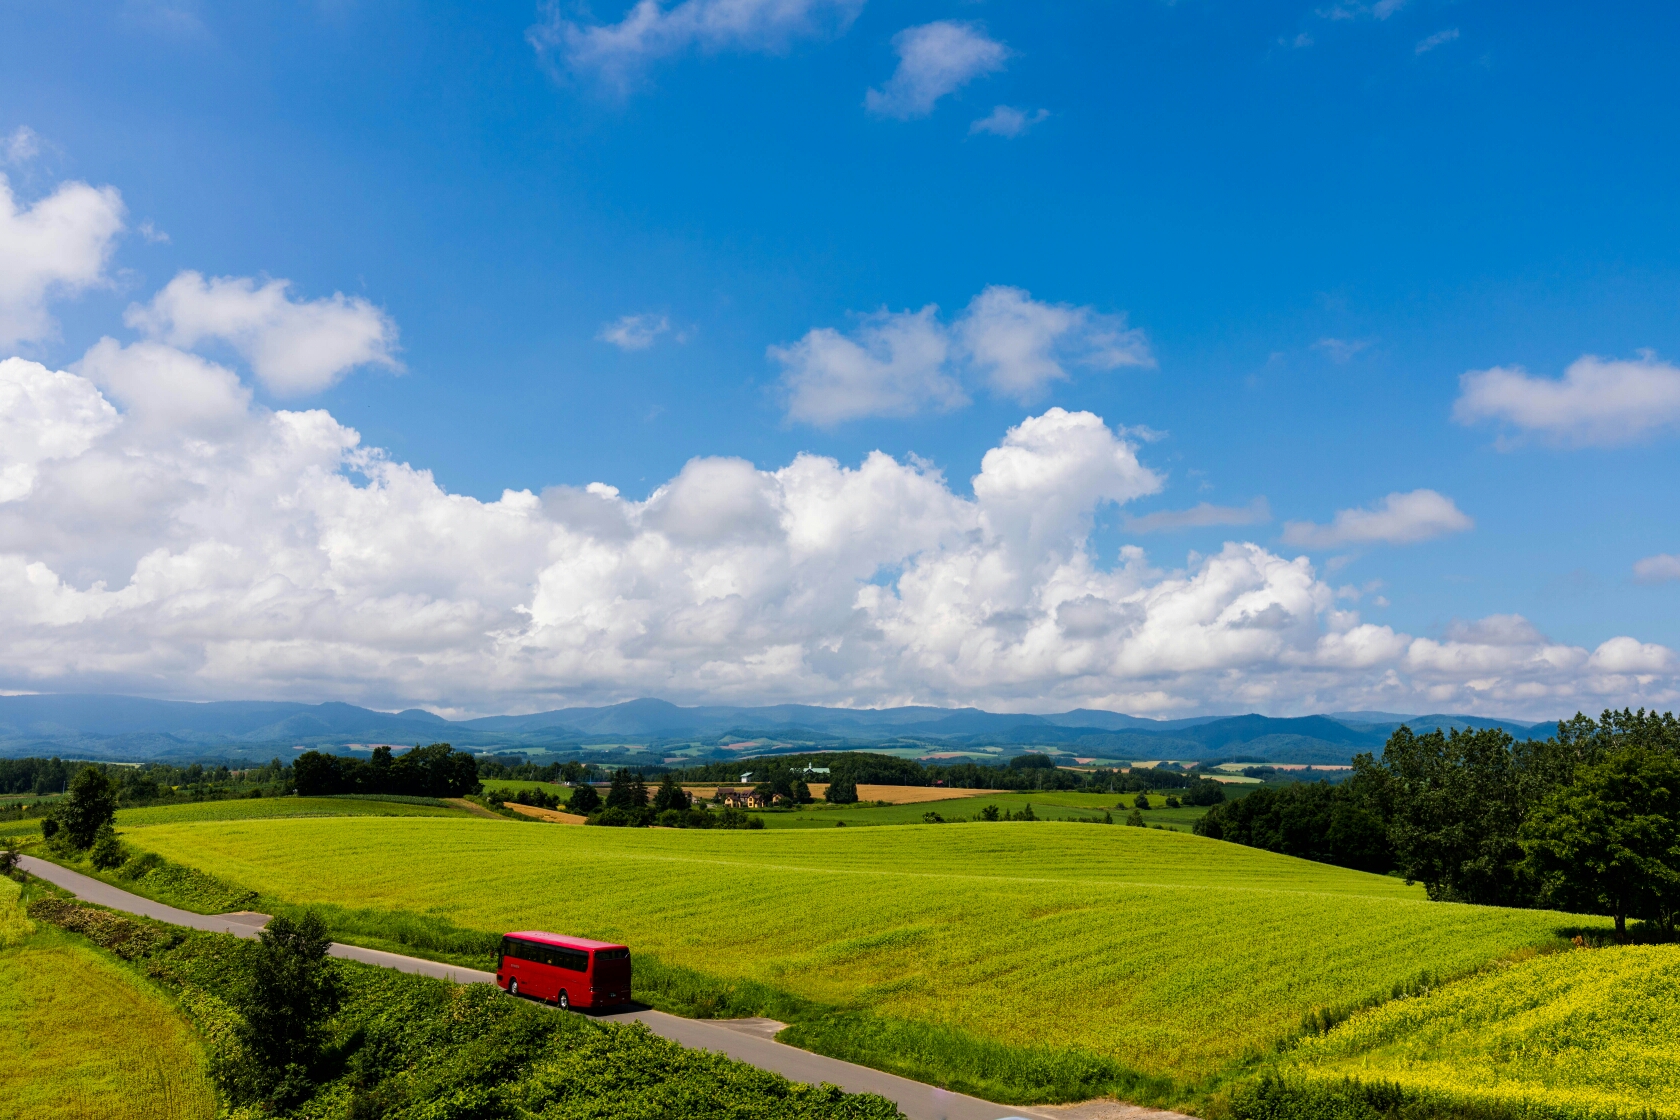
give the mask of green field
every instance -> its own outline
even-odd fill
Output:
[[[722,831],[507,827],[483,820],[349,817],[168,823],[126,829],[128,842],[285,902],[349,904],[429,915],[475,930],[545,928],[626,942],[663,962],[731,981],[753,981],[839,1011],[860,1010],[1018,1047],[1075,1048],[1184,1083],[1213,1074],[1293,1033],[1306,1012],[1361,1004],[1422,973],[1460,974],[1580,924],[1604,924],[1560,914],[1427,903],[1420,887],[1170,831],[1051,823],[989,823],[900,828]]]
[[[457,817],[465,815],[464,811],[454,808],[389,801],[326,797],[293,797],[232,799],[168,805],[160,805],[121,810],[117,813],[117,827],[125,829],[163,824],[205,821],[313,817]]]
[[[205,1053],[196,1033],[163,997],[141,980],[86,946],[48,927],[0,952],[0,1096],[0,1118],[7,1120],[77,1120],[104,1116],[152,1120],[206,1120],[216,1114],[216,1100],[205,1071]],[[0,878],[0,945],[23,928],[14,911],[18,885]]]
[[[1307,1040],[1292,1055],[1284,1070],[1290,1078],[1335,1085],[1347,1077],[1393,1083],[1423,1094],[1445,1093],[1460,1101],[1526,1101],[1582,1117],[1648,1113],[1652,1120],[1680,1117],[1680,946],[1664,945],[1573,951],[1516,962],[1417,998],[1397,1000],[1358,1015],[1322,1037]]]
[[[1131,810],[1134,794],[1037,791],[1021,793],[989,794],[941,801],[901,805],[829,805],[820,801],[796,810],[757,813],[769,828],[834,828],[840,820],[849,826],[921,824],[927,812],[936,812],[946,821],[977,820],[987,804],[1018,815],[1029,804],[1035,816],[1043,820],[1091,819],[1110,813],[1115,824],[1122,824]],[[1164,808],[1164,795],[1150,794],[1154,808],[1143,813],[1145,823],[1186,832],[1208,810],[1198,807]]]

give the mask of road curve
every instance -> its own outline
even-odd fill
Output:
[[[803,1083],[832,1083],[851,1093],[873,1092],[894,1101],[909,1120],[998,1120],[1009,1117],[1073,1117],[1070,1111],[1011,1108],[775,1042],[763,1034],[767,1020],[748,1020],[731,1027],[726,1021],[687,1019],[648,1009],[598,1017],[608,1021],[639,1021],[659,1035],[688,1047],[714,1051]],[[88,902],[174,925],[253,938],[268,919],[264,914],[242,913],[207,916],[160,904],[36,857],[21,856],[19,865],[27,872],[71,892]],[[337,957],[461,983],[495,983],[492,973],[334,942],[328,952]],[[1179,1114],[1121,1107],[1125,1116],[1168,1118]],[[1099,1109],[1077,1114],[1122,1116],[1109,1102],[1101,1102]]]

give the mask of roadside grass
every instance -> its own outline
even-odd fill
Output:
[[[217,1114],[217,1100],[206,1071],[206,1057],[202,1041],[166,998],[145,981],[79,940],[42,924],[23,944],[0,950],[0,1074],[0,1116],[10,1120],[81,1120],[94,1117],[122,1117],[137,1120],[207,1120]]]
[[[1006,1048],[1092,1055],[1123,1071],[1192,1084],[1264,1055],[1299,1030],[1304,1017],[1378,998],[1423,972],[1456,976],[1525,947],[1555,944],[1562,929],[1607,923],[1568,915],[1433,903],[1399,881],[1168,831],[1053,823],[954,824],[929,828],[719,831],[503,828],[471,819],[339,818],[174,823],[131,829],[124,840],[290,905],[358,903],[368,911],[406,911],[468,930],[547,929],[630,943],[638,956],[638,989],[655,978],[643,971],[649,959],[736,986],[753,984],[813,1005],[941,1030]],[[854,1031],[804,1035],[815,1046],[861,1046]],[[404,945],[400,924],[380,935]]]
[[[1469,978],[1361,1012],[1321,1036],[1305,1038],[1285,1055],[1277,1070],[1285,1084],[1308,1089],[1298,1096],[1326,1095],[1350,1080],[1391,1085],[1419,1099],[1439,1097],[1464,1104],[1498,1106],[1528,1101],[1530,1116],[1585,1119],[1620,1115],[1669,1120],[1680,1117],[1680,945],[1633,945],[1598,949],[1583,949],[1497,962]]]

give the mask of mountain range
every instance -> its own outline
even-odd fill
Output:
[[[1549,736],[1556,725],[1459,715],[1346,712],[1283,719],[1255,714],[1159,720],[1088,708],[1044,716],[916,706],[881,709],[845,709],[803,705],[682,707],[657,699],[452,721],[420,709],[388,713],[335,702],[314,705],[272,701],[187,702],[104,695],[0,696],[0,756],[52,755],[106,760],[250,760],[308,748],[348,751],[443,741],[482,753],[521,754],[538,761],[559,757],[692,761],[811,749],[877,749],[912,757],[951,755],[1009,757],[1029,749],[1113,760],[1242,758],[1263,761],[1345,764],[1355,752],[1379,750],[1391,732],[1405,722],[1415,730],[1501,727],[1520,738]]]

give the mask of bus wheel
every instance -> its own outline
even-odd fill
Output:
[[[519,987],[517,979],[510,979],[507,991],[512,996],[517,996]]]
[[[566,990],[561,990],[559,994],[557,1002],[560,1009],[565,1010],[569,1010],[569,998]]]

